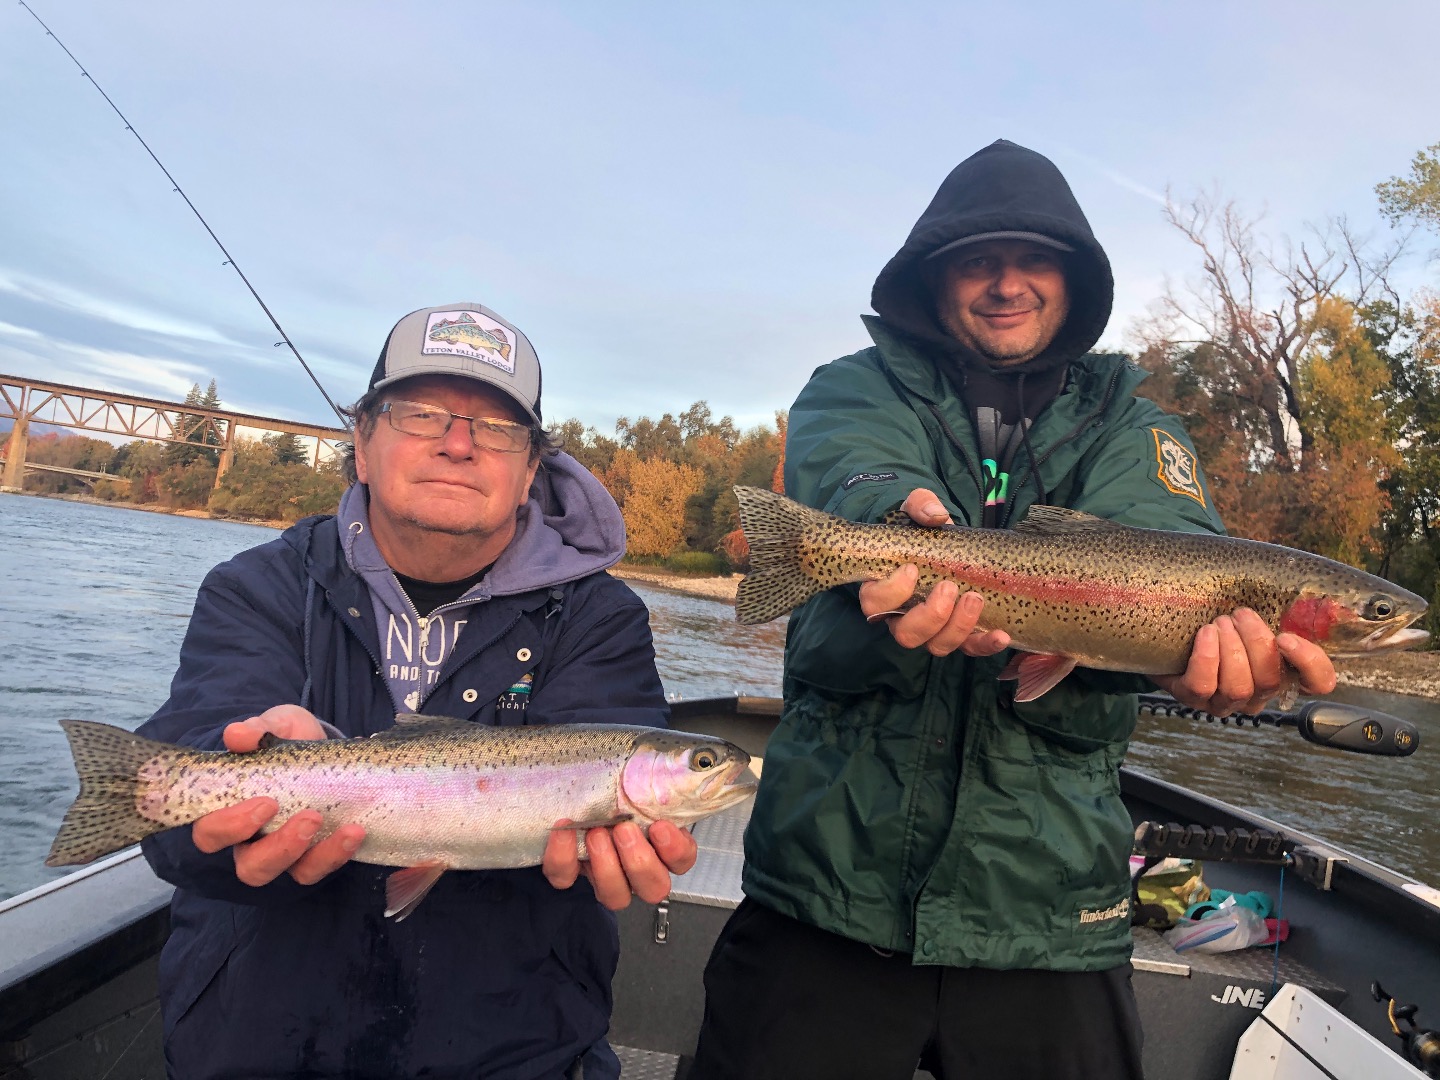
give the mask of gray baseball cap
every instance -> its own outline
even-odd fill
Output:
[[[1024,240],[1047,246],[1066,253],[1073,253],[1076,249],[1069,244],[1044,234],[1028,231],[1007,230],[981,233],[960,238],[944,245],[926,255],[925,259],[931,259],[961,247],[990,240]]]
[[[537,425],[541,424],[541,370],[537,354],[525,335],[490,309],[475,303],[458,303],[416,310],[402,318],[392,329],[379,356],[368,387],[373,391],[407,378],[422,375],[449,375],[474,379],[497,388],[512,398]]]

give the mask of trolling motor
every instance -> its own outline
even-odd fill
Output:
[[[1227,725],[1258,727],[1264,724],[1280,727],[1293,727],[1309,742],[1351,752],[1379,756],[1410,756],[1420,747],[1419,729],[1409,721],[1365,707],[1327,701],[1311,701],[1294,711],[1266,710],[1253,716],[1234,714],[1220,717],[1203,710],[1186,706],[1163,694],[1141,694],[1139,698],[1139,710],[1142,715],[1177,716]]]
[[[1385,1003],[1392,1033],[1401,1040],[1403,1057],[1427,1076],[1440,1078],[1440,1030],[1418,1027],[1414,1018],[1418,1008],[1416,1004],[1397,1005],[1395,997],[1388,994],[1376,980],[1371,985],[1372,996],[1376,1001]],[[1408,1025],[1404,1030],[1401,1026],[1402,1022]]]

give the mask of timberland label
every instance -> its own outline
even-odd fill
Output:
[[[1078,914],[1078,919],[1081,926],[1107,922],[1122,918],[1128,918],[1130,911],[1130,902],[1128,897],[1110,907],[1102,909],[1081,909]]]

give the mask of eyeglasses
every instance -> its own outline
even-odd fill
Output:
[[[405,434],[428,438],[444,438],[455,420],[469,421],[472,443],[476,448],[501,453],[518,453],[527,449],[531,441],[531,428],[526,424],[495,417],[476,417],[453,413],[441,407],[424,403],[402,400],[392,400],[381,405],[380,412],[387,414],[392,428]]]

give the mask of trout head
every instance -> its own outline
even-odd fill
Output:
[[[1363,575],[1367,578],[1356,587],[1321,589],[1305,588],[1282,614],[1279,629],[1313,641],[1333,658],[1352,658],[1415,646],[1425,641],[1429,635],[1425,631],[1408,627],[1425,614],[1428,605],[1423,598],[1381,579]]]
[[[666,820],[679,825],[687,825],[738,803],[755,792],[758,782],[748,770],[749,754],[724,740],[683,732],[659,732],[640,736],[632,748],[621,775],[621,807],[648,821]]]

